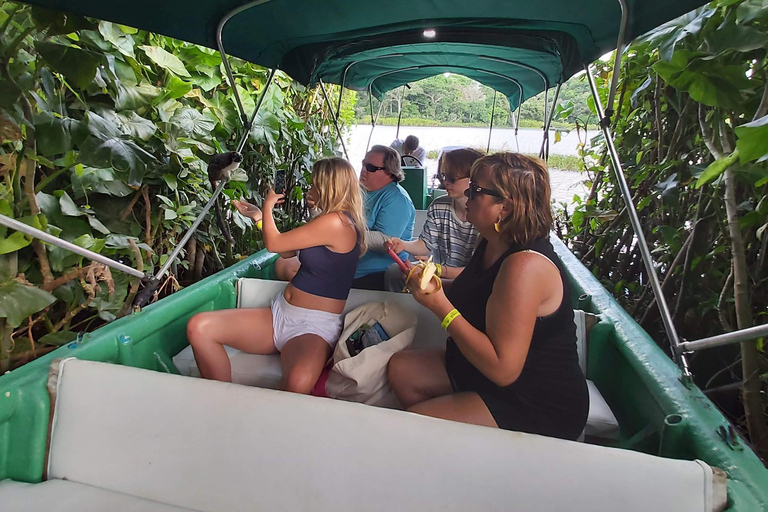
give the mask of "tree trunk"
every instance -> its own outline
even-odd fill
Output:
[[[734,282],[734,295],[738,330],[753,327],[749,289],[749,279],[743,238],[739,226],[736,193],[736,180],[733,170],[730,166],[725,172],[725,201],[731,245]],[[750,440],[755,450],[764,460],[768,460],[768,427],[765,423],[760,388],[758,354],[755,340],[741,343],[743,384],[742,397]]]
[[[0,376],[10,370],[10,353],[12,345],[11,335],[14,330],[7,323],[5,318],[0,318]],[[0,255],[0,283],[7,281],[15,277],[18,271],[18,266],[17,253],[13,253]]]

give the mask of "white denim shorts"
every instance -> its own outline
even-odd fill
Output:
[[[273,329],[273,341],[277,350],[281,351],[288,341],[298,336],[306,334],[314,334],[320,336],[334,349],[343,328],[343,315],[299,307],[289,304],[285,299],[282,290],[273,300],[271,306]]]

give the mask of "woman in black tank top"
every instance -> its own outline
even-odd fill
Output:
[[[552,222],[548,172],[540,160],[513,153],[501,153],[482,158],[472,167],[467,218],[480,230],[483,240],[465,269],[445,294],[442,290],[431,294],[421,291],[414,276],[410,284],[415,299],[442,319],[449,335],[445,351],[407,351],[399,353],[390,361],[389,375],[392,386],[404,407],[413,412],[459,421],[568,439],[577,439],[586,424],[589,403],[586,382],[578,363],[575,332],[568,279],[548,239]]]

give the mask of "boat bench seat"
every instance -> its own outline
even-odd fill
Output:
[[[43,511],[71,512],[104,511],[163,512],[193,510],[202,512],[317,511],[337,512],[418,510],[423,511],[607,511],[706,512],[719,509],[725,495],[724,473],[701,462],[665,459],[641,453],[447,421],[389,409],[151,371],[71,358],[53,362],[49,387],[53,402],[46,482],[34,485],[0,481],[0,509],[18,512]]]
[[[394,300],[399,302],[415,313],[418,319],[417,329],[414,341],[414,348],[436,348],[444,346],[446,335],[435,316],[428,310],[418,305],[409,294],[360,290],[352,289],[347,303],[345,312],[367,302]],[[247,354],[227,346],[227,351],[230,357],[233,382],[245,385],[275,389],[279,387],[282,371],[279,356]],[[590,408],[585,434],[589,438],[596,438],[610,440],[618,438],[618,423],[610,408],[593,382],[587,381],[590,397]],[[272,298],[282,291],[286,285],[285,282],[243,278],[237,282],[237,308],[269,307]],[[588,333],[587,324],[589,315],[581,311],[576,311],[574,316],[577,327],[579,358],[582,369],[586,374]],[[173,358],[175,365],[183,375],[199,377],[199,372],[190,346]],[[387,396],[379,405],[391,407],[400,407],[394,396]]]

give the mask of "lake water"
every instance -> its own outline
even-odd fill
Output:
[[[464,146],[485,150],[488,144],[488,129],[469,127],[401,127],[399,137],[404,138],[412,134],[419,138],[421,146],[428,152],[450,146]],[[542,143],[543,131],[539,129],[520,129],[516,140],[513,129],[505,128],[494,128],[490,146],[491,151],[519,151],[523,153],[538,154]],[[550,168],[550,175],[553,199],[557,202],[573,203],[573,195],[585,196],[588,191],[583,182],[587,177],[578,172],[564,171]],[[351,162],[357,168],[364,157],[371,129],[368,125],[358,125],[351,128],[345,141]],[[560,142],[554,143],[554,130],[550,134],[550,155],[577,155],[578,138],[575,129],[567,134],[563,134]],[[393,126],[377,126],[372,135],[370,145],[382,144],[388,146],[395,138],[397,128]],[[437,159],[428,159],[426,163],[429,183],[437,170]],[[589,137],[596,135],[591,131]]]

